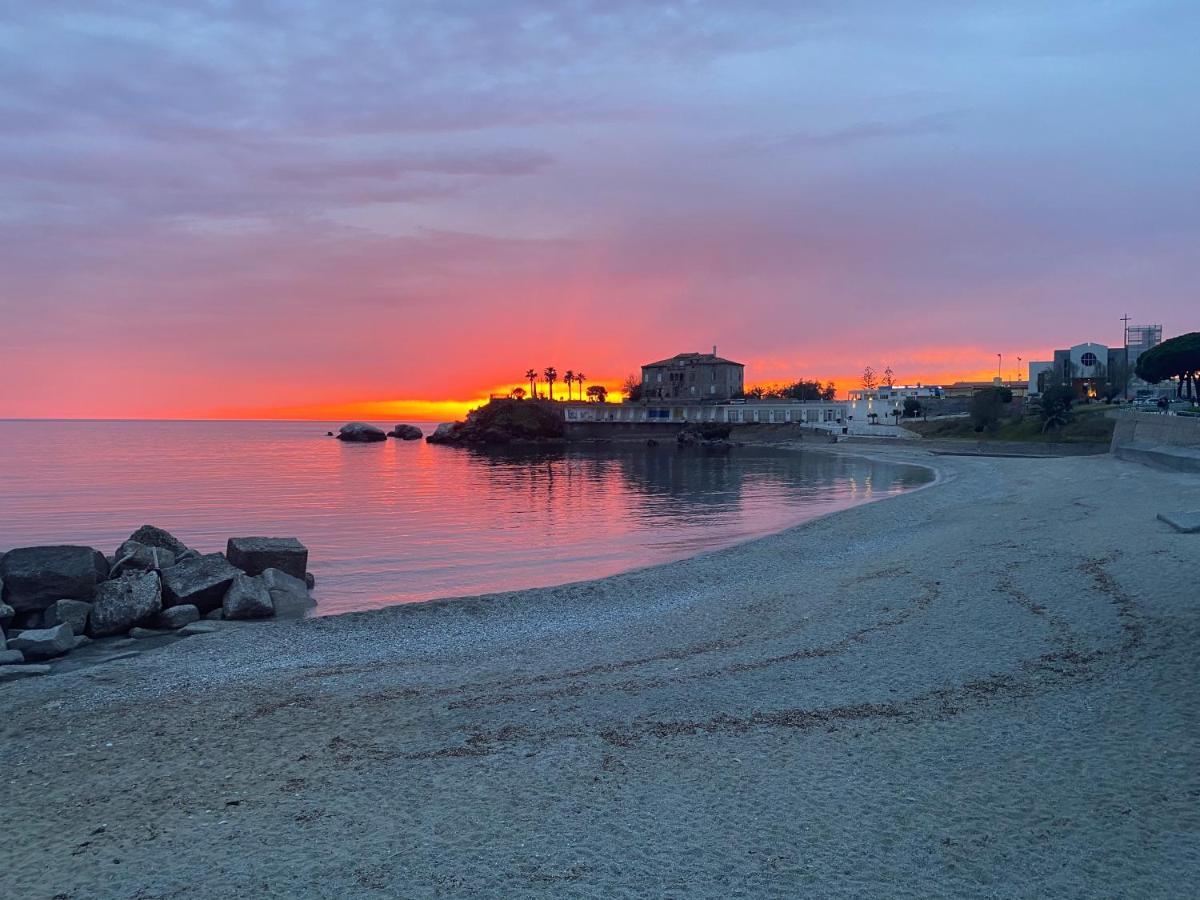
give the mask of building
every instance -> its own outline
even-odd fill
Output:
[[[1027,395],[1028,385],[1026,381],[1007,381],[996,377],[989,381],[961,381],[945,386],[944,391],[944,397],[951,399],[968,399],[974,396],[978,391],[991,388],[1007,388],[1012,392],[1015,399],[1022,399]]]
[[[853,389],[848,392],[848,401],[846,411],[848,421],[853,425],[872,424],[895,424],[896,418],[894,414],[896,410],[903,411],[904,400],[909,399],[925,400],[942,397],[941,387],[923,386],[881,386],[870,389]]]
[[[643,400],[671,399],[698,402],[719,402],[741,397],[744,391],[744,364],[717,357],[715,345],[712,353],[684,353],[642,366]]]
[[[730,400],[724,401],[652,400],[629,403],[596,403],[576,401],[561,404],[566,422],[656,423],[718,423],[736,425],[763,424],[791,424],[817,427],[833,432],[840,432],[845,422],[846,402],[807,402],[792,400]]]
[[[1049,386],[1069,384],[1080,398],[1093,398],[1099,396],[1105,386],[1122,379],[1124,372],[1128,377],[1127,391],[1131,395],[1152,392],[1152,387],[1135,378],[1133,374],[1137,360],[1142,353],[1161,342],[1162,325],[1126,326],[1124,346],[1112,347],[1093,342],[1082,343],[1066,349],[1055,350],[1052,360],[1030,361],[1028,373],[1028,390],[1030,396],[1040,396]]]

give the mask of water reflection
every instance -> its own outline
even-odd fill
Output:
[[[92,543],[109,551],[142,522],[160,523],[200,549],[220,549],[230,534],[298,535],[310,548],[321,612],[345,611],[395,602],[536,586],[595,577],[719,547],[782,528],[857,502],[924,483],[924,469],[876,465],[823,453],[790,453],[763,448],[739,448],[728,454],[624,444],[574,447],[549,453],[464,451],[417,442],[355,445],[323,437],[330,424],[303,422],[266,423],[0,422],[0,548],[51,541]]]

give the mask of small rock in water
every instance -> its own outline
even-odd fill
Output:
[[[154,621],[154,626],[163,629],[178,629],[199,620],[200,614],[197,606],[186,604],[167,608],[162,611]]]
[[[0,667],[0,682],[11,681],[27,677],[45,675],[50,673],[51,667],[45,664],[33,664],[29,665],[8,665]]]
[[[412,425],[402,424],[398,424],[392,431],[387,433],[387,436],[406,441],[419,440],[423,437],[423,433],[420,428]]]
[[[377,442],[386,440],[386,434],[380,429],[372,425],[361,422],[351,422],[341,427],[336,436],[339,440],[353,442]]]
[[[51,628],[26,630],[8,641],[8,649],[21,651],[27,660],[46,659],[62,655],[74,648],[74,635],[69,625],[62,624]]]
[[[269,617],[274,614],[274,608],[270,593],[261,579],[240,573],[230,587],[223,601],[224,617],[231,620]]]
[[[303,579],[306,571],[309,550],[295,537],[235,537],[228,540],[226,554],[229,563],[250,575],[259,575],[269,568],[278,569],[298,579]]]
[[[7,665],[20,664],[25,661],[24,655],[20,650],[0,650],[0,665]]]

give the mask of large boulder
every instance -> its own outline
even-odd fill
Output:
[[[307,569],[308,549],[295,537],[282,538],[260,537],[235,537],[228,540],[226,554],[228,562],[250,575],[258,575],[270,568],[275,568],[302,580]]]
[[[108,576],[108,565],[103,555],[90,547],[59,545],[22,548],[9,551],[0,562],[0,576],[4,583],[4,601],[18,612],[44,609],[53,602],[61,598],[89,599],[97,583]]]
[[[43,627],[52,627],[62,624],[69,624],[75,635],[81,635],[85,633],[92,606],[89,602],[71,599],[60,599],[46,608],[42,615],[42,621]]]
[[[189,604],[194,605],[203,613],[219,607],[228,588],[240,571],[228,562],[222,554],[215,553],[184,561],[162,571],[163,600],[166,607]]]
[[[426,442],[435,444],[444,443],[454,443],[456,433],[459,429],[459,423],[452,423],[440,423],[430,435],[426,437]]]
[[[233,620],[271,617],[274,613],[273,601],[265,583],[259,578],[239,573],[230,586],[224,598],[222,606],[225,619]]]
[[[116,560],[111,569],[110,577],[114,577],[126,571],[142,571],[161,570],[175,565],[176,557],[172,551],[155,546],[143,544],[131,539],[122,544],[115,555]]]
[[[73,649],[75,644],[75,636],[70,625],[62,624],[51,628],[25,630],[15,637],[8,640],[8,649],[20,651],[27,660],[47,659],[63,655]]]
[[[336,437],[340,440],[352,442],[377,442],[386,440],[386,433],[375,426],[361,422],[351,422],[341,427]]]
[[[196,606],[188,604],[166,608],[157,616],[153,623],[154,627],[160,629],[179,629],[200,619],[200,612]]]
[[[276,568],[267,568],[260,576],[271,597],[275,614],[279,616],[302,617],[315,603],[309,595],[306,582]]]
[[[147,624],[154,620],[162,608],[162,596],[159,575],[154,572],[129,573],[103,583],[97,587],[89,621],[89,633],[94,637],[125,633],[135,626]]]
[[[388,437],[396,438],[405,441],[420,440],[423,436],[422,430],[418,427],[412,425],[402,424],[397,424],[392,431],[387,433]]]
[[[130,536],[129,540],[150,547],[166,550],[178,556],[188,549],[184,543],[165,530],[152,525],[143,525]]]
[[[23,653],[17,650],[0,650],[0,665],[19,665],[25,661]]]

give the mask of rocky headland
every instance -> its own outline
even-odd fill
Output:
[[[470,413],[464,422],[444,423],[425,439],[430,443],[457,446],[547,445],[565,443],[565,422],[555,404],[533,400],[494,399],[484,406]]]
[[[235,537],[228,540],[225,552],[200,553],[161,528],[145,524],[109,556],[92,547],[73,545],[33,546],[0,553],[0,682],[50,672],[47,662],[100,639],[122,636],[137,638],[205,633],[217,627],[201,620],[244,620],[282,615],[301,616],[314,602],[308,592],[315,580],[307,572],[308,550],[297,538]]]

